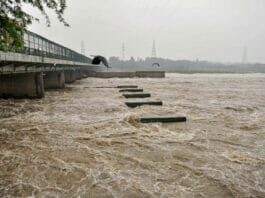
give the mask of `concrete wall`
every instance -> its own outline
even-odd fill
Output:
[[[88,77],[96,77],[97,73],[96,71],[85,71],[85,73],[87,76]]]
[[[80,80],[84,77],[82,71],[78,69],[79,70],[75,70],[75,72],[76,80]]]
[[[75,82],[76,78],[76,75],[75,70],[65,70],[64,73],[65,79],[65,83],[71,83]]]
[[[165,71],[136,71],[136,77],[143,78],[165,78]]]
[[[69,65],[55,65],[41,64],[25,62],[18,62],[14,63],[4,61],[10,59],[15,60],[16,58],[19,60],[23,60],[23,58],[29,58],[22,54],[17,54],[17,57],[13,57],[12,53],[6,53],[0,52],[0,98],[40,98],[44,97],[44,89],[48,89],[63,88],[66,80],[66,82],[70,83],[74,82],[76,78],[81,79],[85,77],[90,73],[94,71],[101,71],[102,66],[92,66],[87,64],[83,66]],[[32,57],[31,61],[38,61],[38,57]],[[4,55],[6,60],[1,59]]]
[[[5,75],[0,75],[0,98],[40,98],[44,97],[44,91],[43,74],[41,73],[27,73],[23,74],[19,74]]]
[[[138,71],[136,72],[94,72],[89,75],[90,77],[107,78],[115,78],[113,77],[120,78],[131,78],[135,77],[144,78],[164,78],[165,76],[165,72],[163,71]]]
[[[44,79],[44,85],[45,89],[51,89],[64,88],[65,79],[64,75],[64,71],[57,71],[53,72],[45,72]]]
[[[102,78],[112,78],[116,77],[121,78],[130,78],[135,77],[135,72],[96,72],[95,77]]]

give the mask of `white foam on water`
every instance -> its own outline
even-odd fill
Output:
[[[228,74],[167,74],[165,79],[121,79],[117,78],[109,79],[88,78],[70,85],[65,89],[46,92],[46,98],[38,100],[0,100],[0,197],[113,197],[232,197],[265,197],[265,155],[264,151],[265,127],[265,86],[265,74],[232,75]],[[147,93],[151,93],[152,97],[148,99],[137,99],[137,101],[146,100],[163,100],[163,106],[143,106],[131,109],[123,103],[127,101],[118,90],[109,88],[97,89],[92,87],[108,86],[113,87],[127,84],[136,84]],[[188,120],[184,123],[173,123],[169,124],[155,123],[144,124],[135,122],[134,118],[148,116],[186,116]]]

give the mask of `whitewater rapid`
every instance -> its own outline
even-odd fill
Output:
[[[65,89],[47,91],[44,99],[36,100],[23,99],[19,100],[0,100],[0,197],[88,197],[92,198],[115,197],[159,197],[163,198],[180,197],[208,197],[212,198],[235,197],[265,197],[265,74],[192,74],[188,75],[180,74],[168,74],[165,79],[121,79],[117,78],[107,79],[89,78],[67,85]],[[152,97],[148,99],[125,99],[117,88],[93,88],[103,86],[127,85],[137,85],[147,93],[151,93]],[[143,124],[135,122],[134,117],[157,115],[186,116],[188,120],[184,123],[163,124],[159,123]],[[132,109],[125,106],[124,101],[159,100],[163,101],[163,106],[143,106]]]

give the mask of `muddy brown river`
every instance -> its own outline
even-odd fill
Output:
[[[176,74],[167,74],[167,78],[161,79],[105,79],[89,78],[67,85],[65,89],[47,91],[45,99],[35,100],[0,100],[0,197],[82,197],[95,198],[147,198],[151,197],[166,198],[182,197],[191,198],[260,197],[265,198],[265,74],[194,74],[190,75]],[[112,88],[93,88],[100,86],[114,86],[134,84],[144,89],[144,93],[151,93],[152,97],[148,99],[124,99],[118,89]],[[157,123],[143,124],[134,121],[138,116],[187,116],[187,122],[166,124]],[[163,100],[163,106],[143,106],[132,109],[125,106],[124,102],[139,100]]]

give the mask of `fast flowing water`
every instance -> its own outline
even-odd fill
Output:
[[[88,78],[69,85],[65,89],[48,91],[44,99],[36,100],[0,100],[0,197],[85,197],[94,198],[115,197],[119,198],[150,197],[170,198],[175,197],[209,197],[213,198],[236,197],[265,197],[265,75],[261,74],[236,75],[212,74],[195,74],[191,75],[170,74],[164,79],[104,79]],[[152,98],[139,100],[163,100],[163,106],[144,106],[131,109],[125,106],[124,102],[137,100],[123,98],[117,88],[93,88],[101,86],[113,86],[135,84],[143,88],[145,93],[152,93]],[[184,123],[160,124],[161,123],[144,124],[136,123],[133,118],[145,116],[164,116],[186,116],[188,120]]]

